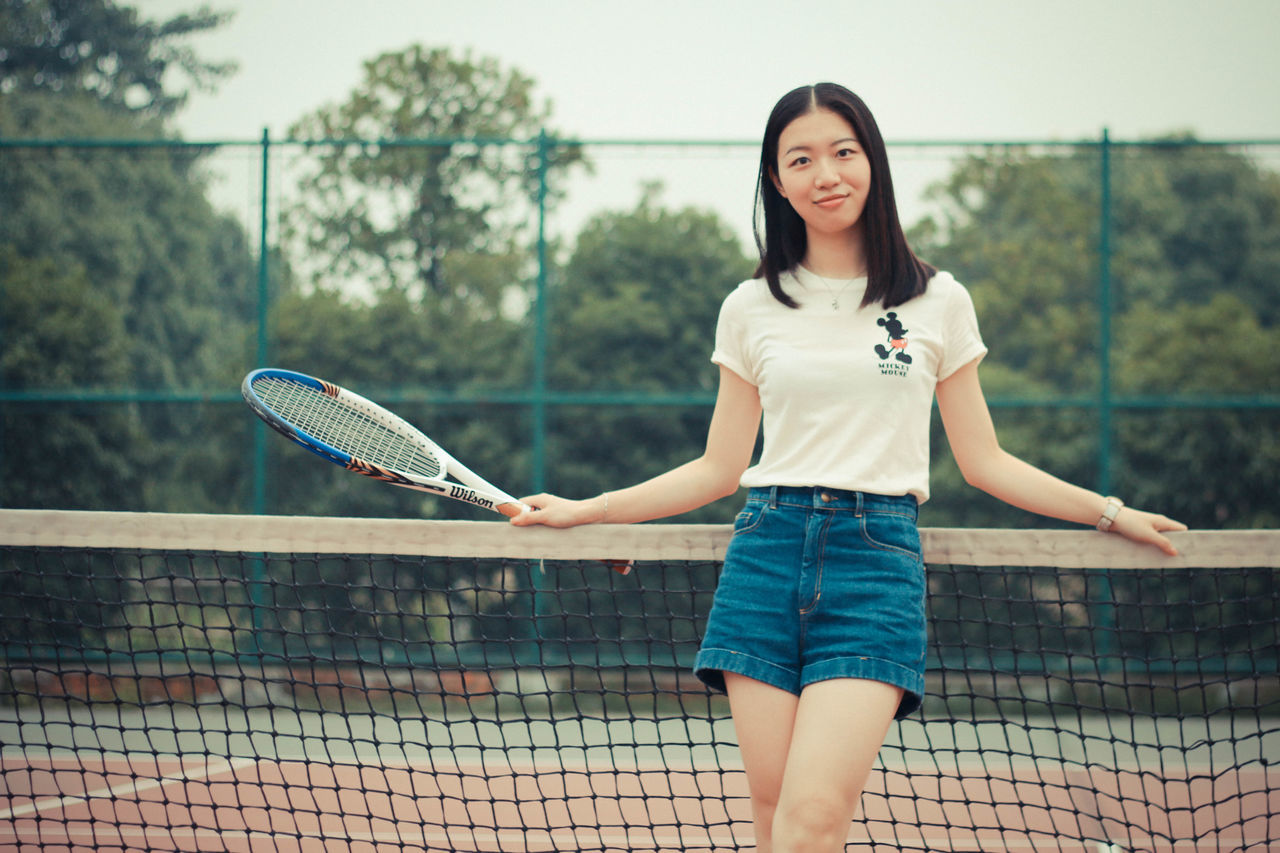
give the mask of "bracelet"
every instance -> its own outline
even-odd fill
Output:
[[[1106,499],[1106,506],[1101,516],[1096,524],[1096,529],[1102,532],[1108,532],[1111,528],[1118,513],[1125,504],[1120,499],[1109,495]]]

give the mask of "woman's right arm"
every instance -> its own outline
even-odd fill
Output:
[[[704,452],[700,457],[639,484],[584,500],[574,501],[544,494],[522,498],[525,503],[537,508],[537,512],[524,512],[511,519],[511,523],[520,526],[539,524],[555,527],[568,527],[589,523],[634,523],[680,514],[734,493],[744,472],[750,463],[760,423],[761,407],[757,388],[726,367],[721,366],[717,397]]]

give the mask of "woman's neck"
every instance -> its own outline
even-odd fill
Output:
[[[861,228],[855,228],[837,235],[827,234],[814,234],[811,230],[807,236],[807,246],[802,264],[809,270],[823,277],[851,279],[867,276],[867,269]]]

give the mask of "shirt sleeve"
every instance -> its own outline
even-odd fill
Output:
[[[954,281],[944,327],[944,350],[937,377],[938,381],[944,380],[962,367],[985,356],[988,350],[981,337],[975,309],[971,297],[966,288]]]
[[[747,349],[744,294],[740,287],[728,295],[721,306],[716,329],[714,347],[711,357],[713,363],[726,367],[748,382],[758,385]]]

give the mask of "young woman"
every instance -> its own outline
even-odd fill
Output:
[[[777,103],[766,125],[759,170],[757,220],[761,258],[757,279],[742,283],[724,300],[711,359],[720,367],[720,385],[703,456],[643,483],[578,502],[542,494],[523,499],[538,510],[512,518],[514,524],[632,523],[682,513],[749,486],[748,498],[735,526],[694,670],[710,687],[727,691],[750,788],[758,851],[842,851],[864,785],[890,723],[920,706],[925,655],[924,572],[916,523],[918,505],[928,498],[928,431],[934,395],[956,460],[967,482],[1012,505],[1060,519],[1093,525],[1175,553],[1163,531],[1186,529],[1184,525],[1061,481],[1000,449],[979,382],[978,365],[985,352],[969,295],[959,283],[916,258],[906,243],[897,214],[884,144],[872,115],[857,95],[832,83],[794,89]],[[765,439],[759,462],[749,467],[762,415]]]

